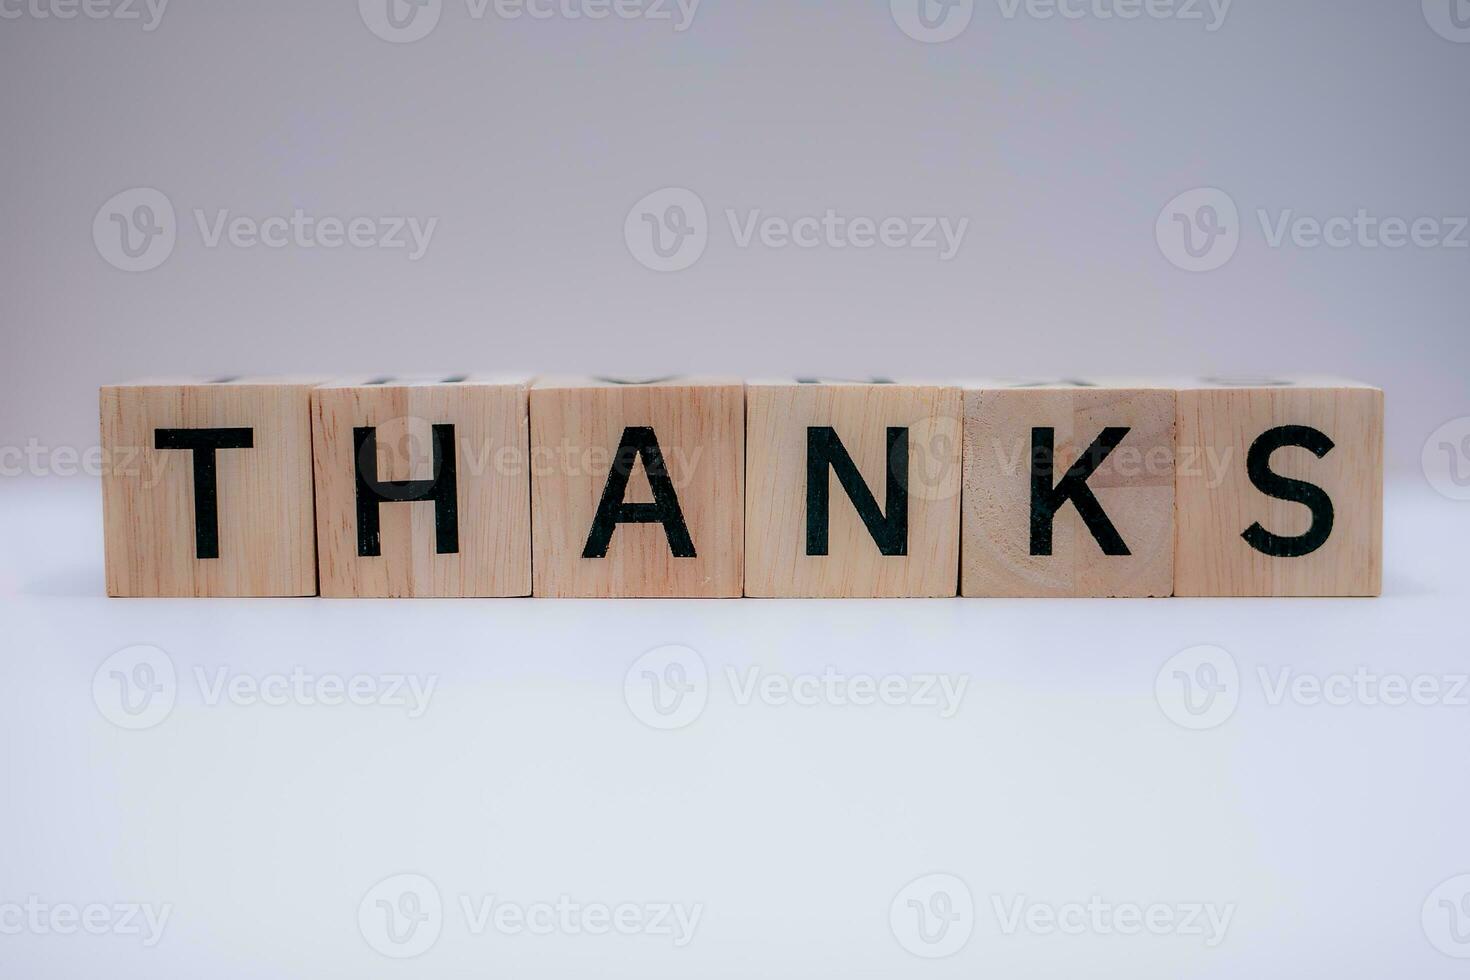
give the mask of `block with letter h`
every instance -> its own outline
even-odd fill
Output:
[[[959,548],[961,453],[961,401],[959,388],[938,385],[801,380],[786,382],[751,382],[747,394],[746,594],[755,597],[952,597],[956,594]]]
[[[1175,594],[1182,596],[1377,596],[1382,590],[1382,565],[1384,399],[1382,390],[1348,380],[1309,379],[1208,380],[1181,386],[1178,395],[1178,520]]]
[[[317,594],[311,468],[310,395],[313,379],[226,378],[213,381],[169,379],[103,387],[100,391],[101,442],[107,464],[103,476],[106,589],[111,596],[206,597],[304,596]]]
[[[1166,597],[1173,593],[1175,516],[1175,391],[1133,383],[988,381],[968,384],[965,393],[965,458],[962,595],[1008,597]]]
[[[320,386],[311,393],[321,594],[330,597],[499,597],[531,594],[529,473],[526,464],[528,432],[528,379],[466,375],[425,379],[378,378],[336,381]]]
[[[740,597],[743,567],[744,389],[740,380],[677,378],[637,381],[547,378],[536,381],[530,396],[535,595],[549,597]]]

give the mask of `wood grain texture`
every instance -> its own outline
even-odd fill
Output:
[[[311,469],[310,380],[243,379],[219,383],[175,379],[105,387],[100,390],[101,443],[107,463],[102,480],[107,593],[112,596],[229,597],[304,596],[317,594]],[[215,451],[218,557],[198,558],[193,451],[155,448],[157,429],[250,428],[253,447]]]
[[[1179,473],[1177,487],[1176,594],[1183,596],[1372,596],[1382,593],[1383,393],[1377,388],[1335,380],[1303,380],[1277,383],[1203,384],[1181,389],[1178,396]],[[1271,557],[1250,546],[1241,534],[1257,522],[1270,533],[1286,536],[1305,535],[1313,520],[1307,505],[1265,495],[1250,479],[1247,462],[1251,446],[1267,431],[1280,426],[1308,426],[1325,434],[1334,446],[1320,459],[1309,450],[1290,445],[1276,450],[1269,459],[1272,472],[1322,488],[1329,495],[1334,513],[1331,533],[1318,549],[1301,557]]]
[[[642,384],[622,384],[586,379],[544,379],[531,390],[532,488],[534,539],[534,595],[548,597],[736,597],[741,596],[743,565],[744,420],[742,382],[722,379],[671,379]],[[604,558],[582,557],[622,437],[629,426],[653,428],[694,547],[695,557],[675,557],[662,524],[619,524]],[[633,466],[625,499],[630,504],[654,500],[644,465]]]
[[[1158,388],[1048,384],[1019,387],[988,384],[968,387],[965,393],[965,464],[961,594],[968,597],[1165,597],[1173,592],[1175,460],[1175,392]],[[1051,484],[1055,486],[1107,427],[1128,428],[1128,433],[1101,461],[1086,482],[1130,554],[1108,555],[1073,503],[1063,503],[1053,517],[1050,555],[1031,554],[1033,429],[1037,427],[1052,428],[1054,443]]]
[[[335,382],[317,389],[312,398],[321,592],[330,597],[498,597],[530,595],[531,532],[528,465],[528,380],[473,377],[460,381],[366,383],[362,381]],[[379,504],[380,556],[360,556],[354,428],[375,427],[377,440],[376,471],[363,471],[381,482],[434,479],[434,425],[453,425],[459,550],[439,554],[436,532],[436,507],[431,500]]]
[[[774,382],[747,386],[746,594],[755,597],[953,597],[957,590],[961,459],[960,389],[934,385]],[[808,428],[832,427],[876,502],[887,515],[888,428],[908,429],[908,452],[904,477],[908,497],[907,554],[884,554],[831,467],[826,468],[829,490],[827,555],[807,554]]]

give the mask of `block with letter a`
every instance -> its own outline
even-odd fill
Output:
[[[551,378],[538,380],[531,390],[531,451],[535,595],[550,597],[740,597],[743,569],[744,387],[739,380],[684,378],[644,380]]]
[[[961,461],[960,389],[941,385],[805,380],[750,383],[747,390],[746,595],[758,597],[953,597],[957,589]]]
[[[1382,587],[1384,397],[1380,388],[1334,379],[1217,379],[1182,387],[1178,394],[1178,483],[1175,594],[1182,596],[1377,596]]]
[[[336,381],[315,389],[312,400],[321,592],[328,597],[497,597],[529,595],[531,586],[529,476],[526,460],[528,433],[528,379],[465,375],[410,379],[383,377]]]
[[[990,382],[967,384],[965,395],[965,466],[962,595],[967,596],[1031,597],[1165,597],[1173,593],[1175,393],[1172,389],[1128,382]]]
[[[313,511],[309,398],[315,379],[228,378],[213,380],[166,379],[103,387],[100,391],[101,436],[104,459],[103,488],[107,593],[114,596],[188,596],[239,597],[315,595],[317,590]]]

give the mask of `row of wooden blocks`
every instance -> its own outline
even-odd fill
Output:
[[[115,596],[553,597],[1370,596],[1381,591],[1383,395],[1377,388],[1345,381],[1208,381],[1188,384],[983,382],[961,385],[828,381],[750,382],[686,377],[638,381],[463,376],[432,379],[235,379],[143,382],[101,389],[107,590]]]

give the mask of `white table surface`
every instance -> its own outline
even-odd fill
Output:
[[[0,786],[0,974],[111,977],[900,977],[1463,977],[1470,960],[1470,872],[1470,690],[1463,686],[1470,607],[1470,503],[1448,501],[1417,480],[1389,484],[1384,598],[1378,600],[934,601],[538,601],[110,600],[102,596],[100,501],[92,480],[0,482]],[[1209,679],[1174,655],[1201,645],[1222,647],[1240,675],[1202,716],[1184,712],[1174,670]],[[674,717],[650,713],[642,655],[678,644],[691,688]],[[136,678],[137,645],[154,647],[155,707],[127,715],[113,673]],[[381,899],[417,889],[421,931],[387,934]],[[776,703],[788,682],[804,692],[829,669],[857,687],[817,686],[815,703]],[[888,674],[891,704],[852,705],[843,695]],[[933,901],[950,926],[919,936],[911,900]],[[965,688],[951,717],[924,690],[938,676]],[[317,704],[356,677],[364,704]],[[252,685],[271,685],[287,680],[283,704],[262,704]],[[599,909],[624,916],[626,931],[597,935]],[[1315,679],[1345,697],[1312,703]],[[1400,682],[1428,703],[1393,703]],[[745,697],[752,676],[776,695]],[[92,914],[95,936],[67,917]],[[1129,916],[1154,915],[1156,935]]]

